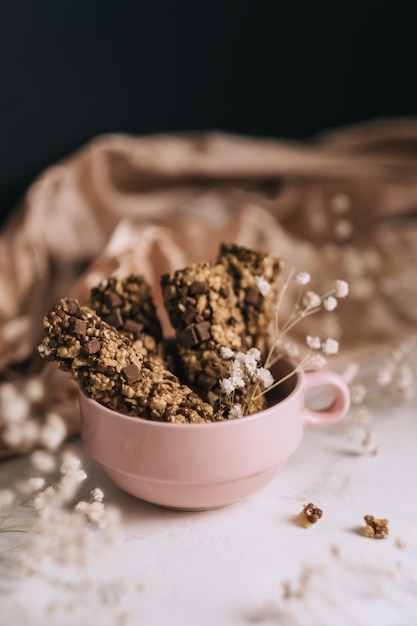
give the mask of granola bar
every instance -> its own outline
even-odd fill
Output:
[[[101,318],[131,339],[135,346],[136,350],[144,355],[152,354],[164,361],[164,352],[161,325],[157,315],[156,308],[153,301],[151,289],[143,276],[139,275],[130,275],[125,278],[112,276],[102,281],[95,287],[91,289],[89,305]]]
[[[138,352],[128,338],[113,327],[105,322],[89,307],[79,305],[76,300],[62,299],[44,318],[44,338],[39,347],[40,355],[48,360],[57,361],[60,368],[71,373],[73,379],[87,395],[109,408],[125,414],[150,420],[181,423],[194,423],[215,421],[222,418],[206,403],[188,387],[184,385],[155,358]]]
[[[231,404],[229,399],[220,394],[220,381],[229,368],[229,363],[225,362],[221,355],[221,347],[240,351],[244,344],[245,325],[240,308],[236,304],[236,300],[231,279],[224,265],[203,262],[189,265],[185,268],[163,275],[161,279],[161,286],[164,303],[177,338],[179,354],[184,370],[187,382],[198,389],[200,394],[218,410],[222,408],[230,408]],[[255,412],[264,406],[264,399],[259,397],[251,408],[251,412]],[[234,402],[239,403],[241,389],[234,398]]]
[[[245,326],[245,350],[256,347],[265,356],[269,341],[270,328],[274,313],[273,305],[276,301],[280,282],[284,268],[283,259],[261,250],[243,247],[236,244],[222,243],[219,250],[218,263],[224,265],[233,280],[233,287],[237,300],[237,305],[241,312]]]

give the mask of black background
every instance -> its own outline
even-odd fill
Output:
[[[382,117],[417,115],[417,64],[416,23],[412,10],[414,3],[391,2],[387,8],[380,2],[344,3],[309,0],[297,2],[233,0],[216,1],[188,0],[111,1],[87,0],[0,0],[0,209],[5,217],[37,174],[52,163],[102,132],[145,134],[158,132],[214,129],[250,135],[307,140],[323,130]]]

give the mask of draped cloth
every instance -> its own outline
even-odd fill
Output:
[[[342,358],[368,350],[375,350],[415,333],[417,325],[417,119],[380,120],[329,131],[308,142],[292,142],[205,132],[137,137],[118,134],[99,136],[64,160],[51,166],[32,184],[0,234],[0,377],[19,385],[35,374],[41,378],[47,391],[40,401],[64,416],[69,434],[78,430],[78,415],[73,384],[53,364],[41,362],[36,348],[42,336],[42,316],[61,296],[72,296],[85,303],[91,287],[110,274],[142,273],[153,287],[155,301],[167,336],[171,331],[160,299],[159,280],[162,273],[199,261],[215,261],[220,242],[227,241],[268,250],[283,258],[287,267],[312,274],[311,288],[322,293],[337,277],[350,283],[350,296],[338,306],[337,315],[313,316],[293,331],[296,342],[308,333],[332,335],[340,341]],[[290,294],[284,308],[292,306]]]

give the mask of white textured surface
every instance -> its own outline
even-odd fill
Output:
[[[373,417],[372,426],[377,434],[378,455],[363,454],[360,444],[361,434],[350,424],[306,431],[301,447],[276,479],[259,493],[244,501],[223,509],[197,513],[183,513],[159,509],[128,496],[109,483],[97,465],[83,453],[79,440],[66,445],[79,454],[89,475],[89,487],[102,486],[107,502],[117,505],[122,510],[123,534],[112,558],[82,573],[71,570],[54,572],[50,581],[36,577],[11,576],[9,556],[0,562],[0,625],[37,626],[129,624],[151,626],[229,626],[250,624],[294,626],[343,625],[413,626],[417,624],[417,410],[413,407],[386,410]],[[392,535],[383,540],[373,540],[362,536],[364,514],[388,518]],[[295,519],[303,504],[311,501],[323,508],[323,517],[315,526],[303,530]],[[19,459],[5,462],[0,466],[1,486],[9,484],[27,470],[27,460]],[[301,597],[283,598],[283,584],[287,581],[296,593],[302,573],[309,578]],[[333,555],[336,546],[340,556]]]

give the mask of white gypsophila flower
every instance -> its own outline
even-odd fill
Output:
[[[338,303],[336,298],[332,296],[328,296],[328,297],[324,299],[323,303],[324,309],[330,312],[336,309]]]
[[[315,336],[307,335],[306,340],[306,345],[312,349],[317,350],[321,349],[322,344],[321,339],[317,336]]]
[[[232,378],[224,378],[220,380],[220,387],[221,391],[227,395],[231,395],[235,389],[235,387],[231,379]]]
[[[42,491],[36,494],[32,500],[32,503],[35,509],[39,511],[44,510],[49,510],[53,506],[57,499],[57,495],[55,490],[53,486],[48,486]]]
[[[257,361],[259,361],[261,357],[261,353],[259,349],[254,347],[251,347],[246,354],[248,354],[252,356]]]
[[[73,452],[69,451],[65,451],[62,455],[61,459],[60,472],[64,474],[72,473],[78,471],[81,465],[81,461]]]
[[[79,487],[80,483],[84,481],[87,477],[86,472],[81,467],[81,463],[78,457],[70,451],[66,451],[62,456],[62,461],[60,469],[62,476],[58,484],[60,495],[63,501],[69,501],[74,497]]]
[[[93,500],[98,502],[102,502],[104,495],[103,491],[99,488],[96,488],[91,491],[91,496]]]
[[[224,346],[220,348],[220,354],[222,358],[223,359],[228,360],[234,357],[235,356],[235,352],[229,348]]]
[[[392,382],[394,374],[395,368],[394,363],[388,363],[376,372],[376,380],[377,384],[384,387],[388,385]]]
[[[350,395],[352,404],[356,405],[361,404],[364,400],[366,396],[367,392],[365,385],[361,384],[354,384],[350,389]]]
[[[30,458],[31,463],[35,469],[44,473],[49,473],[55,470],[56,466],[56,460],[54,456],[48,452],[44,450],[36,450],[31,453]]]
[[[326,359],[319,354],[315,354],[309,358],[308,361],[307,365],[312,368],[314,369],[318,369],[323,367],[326,363]]]
[[[339,241],[343,241],[349,239],[353,232],[353,223],[346,219],[337,219],[334,224],[333,231],[335,236]]]
[[[25,396],[31,403],[38,402],[44,397],[44,391],[45,391],[43,383],[39,378],[32,378],[24,385],[23,392]]]
[[[6,382],[0,384],[0,416],[3,422],[10,425],[23,423],[26,419],[29,413],[30,406],[27,400],[12,383]]]
[[[240,388],[244,388],[245,386],[245,379],[240,376],[236,374],[232,374],[230,378],[231,381],[234,389]]]
[[[331,199],[331,209],[334,214],[341,215],[346,213],[350,211],[352,206],[352,201],[350,197],[346,193],[342,192],[338,192],[338,193],[334,195]]]
[[[346,367],[345,371],[341,375],[343,379],[347,384],[351,384],[357,375],[359,371],[359,366],[357,363],[351,362]]]
[[[8,507],[14,502],[16,495],[11,489],[4,489],[0,491],[0,510]]]
[[[339,349],[339,342],[336,340],[331,338],[327,338],[322,344],[322,350],[324,354],[329,355],[333,355],[338,353]]]
[[[360,407],[356,412],[354,419],[354,423],[358,425],[362,426],[366,424],[370,421],[371,416],[371,412],[365,407]]]
[[[274,378],[272,374],[269,369],[263,368],[258,368],[256,371],[256,377],[262,384],[264,388],[265,389],[269,388],[274,382]]]
[[[413,372],[411,368],[408,364],[403,364],[399,367],[398,376],[398,382],[401,387],[407,387],[411,386],[414,382],[414,377]]]
[[[301,286],[305,285],[309,283],[311,279],[311,275],[308,272],[304,271],[299,271],[294,277],[294,279],[297,284]]]
[[[243,416],[243,413],[242,406],[238,404],[234,404],[231,408],[227,416],[230,419],[234,419],[239,418]]]
[[[103,518],[105,510],[104,508],[104,504],[102,502],[96,501],[92,501],[94,502],[89,503],[88,512],[88,517],[89,521],[96,523],[97,523]]]
[[[346,281],[339,279],[337,279],[333,284],[333,288],[335,292],[337,298],[344,298],[348,295],[349,291],[349,285]]]
[[[75,512],[86,514],[88,510],[89,506],[89,503],[85,501],[79,501],[75,506],[74,508]]]
[[[235,358],[231,363],[229,370],[230,377],[233,378],[233,377],[242,378],[242,380],[246,372],[245,361],[246,355],[242,352],[238,352],[235,357]]]
[[[19,395],[18,391],[15,385],[10,382],[5,381],[5,382],[0,383],[0,409],[2,409],[5,405],[9,404],[15,400]]]
[[[258,365],[258,359],[252,354],[248,353],[246,353],[243,359],[242,359],[244,367],[248,374],[251,376],[254,374]]]
[[[60,497],[64,502],[68,502],[74,498],[78,490],[80,485],[83,481],[87,479],[87,474],[83,469],[79,469],[67,473],[62,476],[58,483],[57,487],[59,490]]]
[[[50,509],[48,516],[41,515],[39,519],[32,525],[27,549],[29,562],[40,563],[50,561],[60,564],[83,567],[87,564],[90,551],[92,547],[91,542],[92,538],[90,530],[84,516],[74,514],[58,506]]]
[[[42,477],[31,477],[30,479],[24,480],[18,482],[18,489],[23,493],[27,494],[31,494],[44,489],[45,485],[45,479]]]
[[[287,355],[294,358],[299,356],[300,352],[300,351],[299,347],[295,344],[291,342],[285,342],[283,346],[283,348]]]
[[[39,438],[39,424],[33,419],[26,419],[23,423],[9,424],[2,434],[3,442],[11,448],[16,449],[27,450],[37,443]]]
[[[311,309],[316,308],[321,306],[321,299],[320,295],[315,292],[309,290],[304,294],[302,302],[306,309]]]
[[[75,512],[83,514],[88,520],[88,521],[98,525],[98,524],[104,522],[103,518],[105,513],[104,503],[97,501],[93,501],[91,502],[79,501],[75,507]],[[102,524],[101,527],[105,527],[106,524]]]
[[[231,363],[230,366],[230,370],[235,369],[236,372],[238,368],[244,369],[244,361],[246,353],[242,351],[236,351],[235,354],[234,358]]]
[[[47,415],[45,424],[41,429],[39,437],[40,443],[48,449],[53,450],[57,449],[64,439],[67,433],[67,428],[65,422],[58,414],[52,412]]]
[[[265,297],[266,296],[270,293],[271,287],[270,283],[263,277],[261,276],[255,276],[255,281],[261,295]]]

